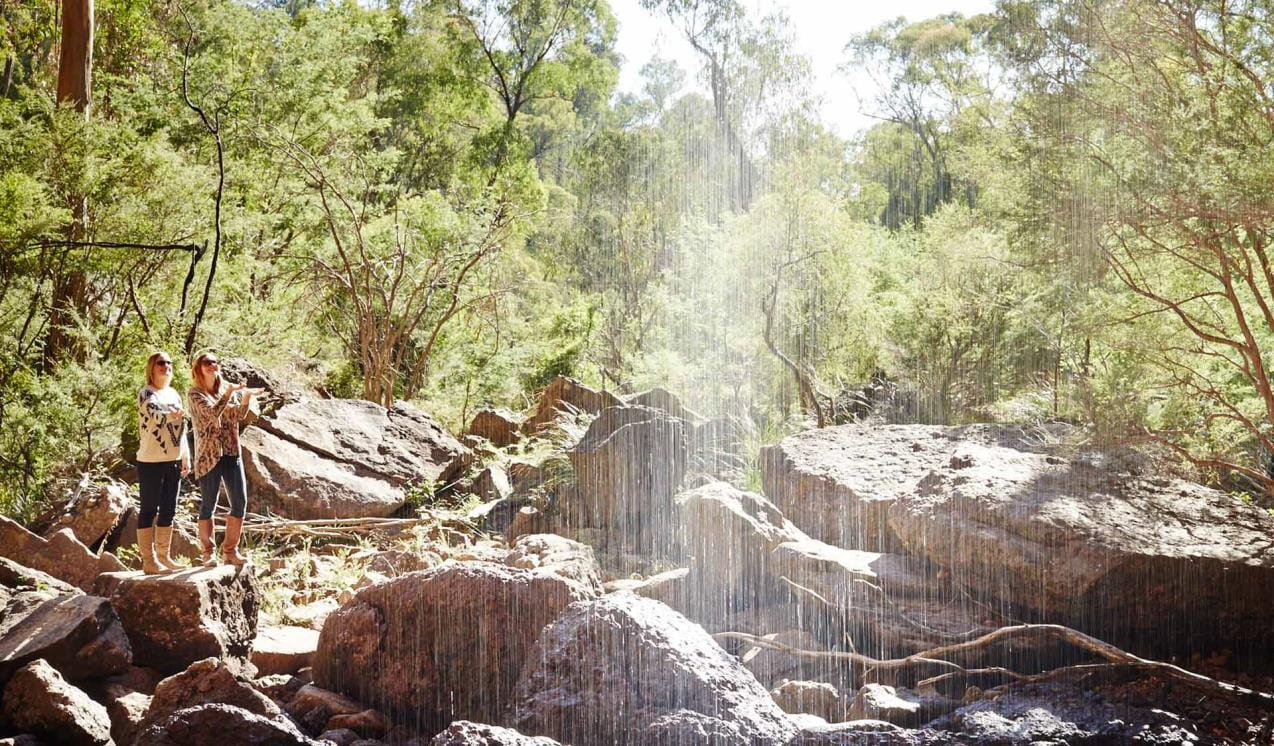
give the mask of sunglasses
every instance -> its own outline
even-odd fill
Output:
[[[215,359],[207,359],[202,361],[202,365],[211,367],[212,366],[219,366],[219,361]]]
[[[172,361],[168,360],[160,360],[155,363],[156,366],[168,368],[172,368]]]

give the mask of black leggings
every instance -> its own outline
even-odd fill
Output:
[[[138,528],[150,528],[153,524],[159,527],[167,527],[172,525],[176,510],[177,499],[180,491],[180,461],[151,463],[139,462],[137,466],[138,471],[141,505],[138,521]]]

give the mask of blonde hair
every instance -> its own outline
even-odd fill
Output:
[[[216,354],[211,350],[206,350],[201,352],[194,358],[191,368],[191,378],[192,384],[201,388],[205,388],[201,371],[204,361]],[[210,393],[216,393],[217,383],[217,377],[213,378],[213,390],[205,389]]]
[[[154,371],[157,363],[163,360],[167,360],[170,364],[170,377],[172,370],[171,365],[172,361],[170,356],[165,351],[156,351],[148,357],[145,367],[145,376],[147,384],[153,387],[156,386],[154,379]]]

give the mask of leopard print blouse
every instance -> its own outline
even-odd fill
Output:
[[[189,388],[188,395],[195,436],[195,460],[192,472],[195,478],[200,478],[212,470],[223,455],[240,456],[239,429],[240,409],[242,393],[237,391],[227,398],[211,393],[196,385]]]

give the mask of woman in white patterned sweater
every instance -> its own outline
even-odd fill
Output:
[[[200,542],[205,566],[215,564],[212,519],[223,481],[230,499],[230,513],[227,518],[221,558],[228,564],[243,565],[248,560],[237,552],[246,511],[246,482],[240,455],[239,422],[248,411],[251,399],[261,391],[223,380],[218,358],[210,353],[204,353],[195,358],[192,368],[192,385],[188,393],[195,433],[196,454],[193,471],[200,484],[201,500],[198,525]]]
[[[172,378],[172,360],[165,352],[156,352],[148,358],[145,369],[147,384],[140,391],[138,397],[139,431],[139,448],[136,456],[141,502],[137,531],[138,545],[145,573],[151,574],[178,569],[170,556],[172,527],[181,480],[190,470],[191,462],[186,436],[185,415],[180,395],[170,386]]]

